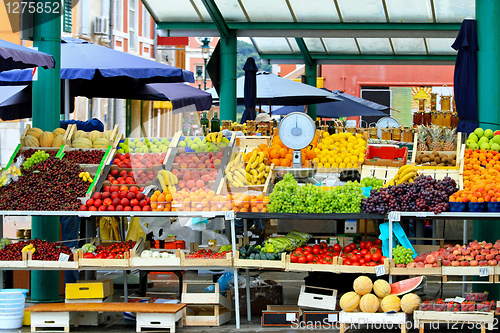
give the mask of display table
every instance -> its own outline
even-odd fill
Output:
[[[370,324],[380,326],[376,329],[385,329],[399,325],[402,333],[406,333],[406,314],[402,312],[394,313],[373,313],[353,312],[349,312],[341,311],[339,314],[340,332],[343,333],[349,329],[350,325],[354,325],[359,330],[359,325],[363,325]]]
[[[414,324],[415,328],[419,328],[420,333],[424,333],[424,324],[430,324],[432,330],[439,329],[435,325],[439,326],[439,324],[445,324],[449,330],[457,329],[461,331],[476,329],[480,328],[482,333],[484,333],[486,329],[490,330],[494,330],[494,312],[452,312],[442,311],[444,312],[436,311],[414,311],[413,315],[414,317]]]

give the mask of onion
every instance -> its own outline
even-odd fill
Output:
[[[141,258],[148,258],[152,257],[152,253],[153,255],[152,251],[148,250],[144,250],[141,254]]]

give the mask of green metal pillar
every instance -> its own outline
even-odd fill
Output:
[[[51,131],[58,127],[60,122],[60,71],[61,29],[61,20],[60,13],[37,13],[36,10],[34,14],[33,35],[34,45],[40,51],[53,55],[55,60],[55,69],[49,69],[38,68],[38,80],[33,82],[33,126],[40,128],[45,131]],[[59,271],[31,271],[31,299],[35,301],[54,301],[59,300]],[[59,217],[45,216],[40,217],[32,217],[32,237],[49,241],[59,241],[60,227]],[[51,7],[53,0],[38,0],[43,3],[47,3],[47,8]]]
[[[236,96],[237,50],[237,38],[234,30],[229,30],[228,37],[221,37],[220,46],[220,61],[221,65],[220,72],[220,114],[219,118],[222,120],[229,120],[236,121],[236,107],[237,103]]]
[[[498,20],[500,13],[500,1],[496,0],[476,0],[476,15],[479,47],[478,56],[478,86],[477,90],[478,102],[478,113],[480,126],[484,128],[492,128],[499,127],[487,123],[493,123],[500,124],[500,113],[496,111],[500,102],[500,82],[497,80],[500,75],[500,20]],[[473,230],[473,238],[481,241],[494,242],[500,238],[500,225],[499,221],[483,220],[479,221],[475,219]],[[497,285],[482,284],[480,285],[475,285],[475,290],[482,291],[487,290],[490,294],[489,299],[498,299],[500,296],[500,289]]]
[[[315,60],[312,60],[311,63],[306,63],[305,68],[305,83],[312,86],[316,87],[317,85],[317,65]],[[317,106],[318,105],[314,104],[308,106],[307,111],[308,115],[314,120],[316,120],[317,110]]]

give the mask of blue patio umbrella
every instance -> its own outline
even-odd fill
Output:
[[[245,109],[242,116],[241,121],[242,124],[249,120],[255,120],[256,116],[255,111],[257,92],[256,74],[258,70],[255,61],[254,57],[248,57],[246,62],[243,68],[245,72],[244,81],[244,101]]]
[[[471,133],[478,125],[477,90],[477,68],[478,64],[477,55],[477,51],[479,50],[477,34],[477,22],[472,19],[465,19],[462,23],[460,30],[456,39],[452,46],[452,48],[458,51],[455,65],[454,78],[454,91],[456,108],[460,121],[456,131]]]
[[[317,116],[324,118],[337,118],[353,116],[388,116],[384,111],[390,110],[390,108],[386,106],[364,99],[344,93],[338,90],[332,92],[341,99],[341,102],[334,102],[318,104],[317,107]],[[305,107],[303,106],[284,106],[273,110],[271,114],[278,115],[285,115],[291,112],[304,112]]]
[[[0,40],[0,72],[15,69],[21,69],[37,67],[43,67],[49,69],[54,68],[55,64],[55,61],[52,55],[34,50],[29,48],[2,40]]]

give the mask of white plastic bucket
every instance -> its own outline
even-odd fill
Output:
[[[29,291],[25,289],[0,289],[0,329],[16,329],[22,327],[26,293]]]

